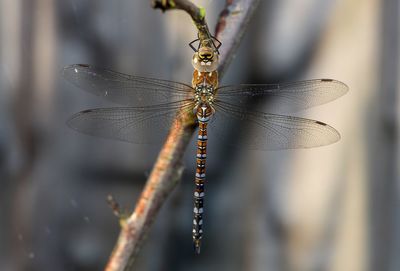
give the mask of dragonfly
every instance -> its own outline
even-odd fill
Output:
[[[203,233],[203,224],[208,132],[226,141],[226,126],[236,127],[234,137],[248,149],[268,150],[310,148],[336,143],[340,138],[339,132],[329,125],[320,121],[297,117],[288,114],[330,102],[345,94],[349,89],[344,83],[331,79],[318,79],[278,84],[247,84],[219,86],[218,81],[219,48],[222,44],[213,37],[199,42],[198,47],[191,46],[194,51],[192,62],[194,70],[191,84],[153,78],[129,75],[84,64],[67,65],[63,70],[63,76],[74,85],[88,92],[123,106],[122,107],[100,108],[85,110],[75,114],[66,122],[70,127],[85,134],[135,143],[146,143],[156,141],[171,129],[171,124],[182,115],[189,115],[198,126],[197,143],[192,236],[195,252],[199,255]],[[262,99],[268,99],[272,104],[264,111],[255,110],[244,106],[256,102]],[[252,131],[252,137],[247,141],[247,131]],[[142,133],[145,129],[150,129],[150,134]]]

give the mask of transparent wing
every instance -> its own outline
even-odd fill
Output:
[[[149,78],[128,75],[109,70],[97,68],[82,64],[74,64],[63,69],[63,76],[70,82],[76,86],[86,91],[116,103],[129,106],[140,106],[153,105],[187,99],[192,91],[191,86],[181,83],[171,81]]]
[[[193,102],[187,101],[185,105],[174,103],[165,104],[161,105],[144,107],[128,107],[106,108],[91,109],[82,111],[72,116],[66,123],[73,129],[86,134],[109,139],[113,139],[135,143],[151,143],[162,142],[165,138],[174,118],[180,113],[187,112],[192,112],[193,108]]]
[[[290,116],[278,115],[260,112],[254,112],[246,110],[237,106],[221,102],[215,104],[216,111],[214,120],[210,123],[211,131],[220,137],[225,137],[224,141],[229,143],[230,139],[226,136],[234,137],[233,144],[235,144],[237,140],[246,147],[251,149],[268,150],[286,149],[309,148],[327,145],[336,142],[340,139],[340,135],[335,129],[328,125],[318,121]],[[225,134],[227,130],[231,130],[234,129],[234,133],[230,135]],[[227,126],[231,129],[226,130]]]
[[[266,109],[271,113],[282,113],[295,112],[319,105],[329,102],[336,99],[345,94],[348,90],[348,86],[339,81],[330,79],[317,79],[313,80],[301,81],[292,83],[276,84],[245,85],[223,86],[217,89],[217,95],[216,99],[240,106],[244,106],[264,98],[270,100],[269,107]]]

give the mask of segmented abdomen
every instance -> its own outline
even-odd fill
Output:
[[[193,240],[195,248],[196,253],[200,253],[200,249],[203,230],[202,228],[203,222],[204,195],[205,193],[204,188],[206,173],[206,161],[207,139],[207,125],[208,119],[201,120],[198,116],[199,123],[199,127],[197,144],[196,167],[195,185],[194,198],[194,204],[193,235]]]

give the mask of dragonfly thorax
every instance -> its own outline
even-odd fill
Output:
[[[203,119],[204,118],[209,118],[214,112],[215,111],[213,107],[214,99],[214,89],[212,85],[202,84],[197,86],[196,86],[195,90],[194,99],[195,105],[194,112],[199,120]]]
[[[194,99],[196,107],[197,107],[201,104],[209,104],[211,107],[214,101],[214,89],[212,85],[202,84],[195,87]]]

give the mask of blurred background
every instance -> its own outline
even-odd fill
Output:
[[[342,138],[338,143],[317,149],[267,152],[258,151],[248,152],[232,151],[210,138],[204,244],[201,256],[194,256],[191,237],[193,180],[195,167],[195,144],[190,145],[185,156],[185,170],[182,180],[158,215],[135,266],[137,270],[249,270],[380,270],[385,271],[400,270],[400,245],[399,164],[398,127],[399,123],[398,102],[399,81],[400,6],[397,0],[336,0],[270,0],[261,2],[237,54],[221,83],[269,83],[318,78],[332,78],[345,82],[350,88],[349,93],[336,101],[298,114],[328,123],[340,131]],[[120,204],[132,210],[161,145],[136,145],[92,137],[73,132],[64,123],[74,113],[87,108],[116,106],[80,90],[65,81],[60,73],[63,66],[76,63],[86,63],[130,74],[160,78],[190,83],[192,72],[191,61],[192,51],[187,45],[197,34],[190,17],[181,11],[163,13],[151,9],[149,1],[117,0],[0,0],[0,270],[53,270],[62,271],[103,270],[119,233],[119,224],[106,202],[106,196],[111,193]],[[212,30],[226,1],[220,0],[193,1],[206,8],[209,26]]]

